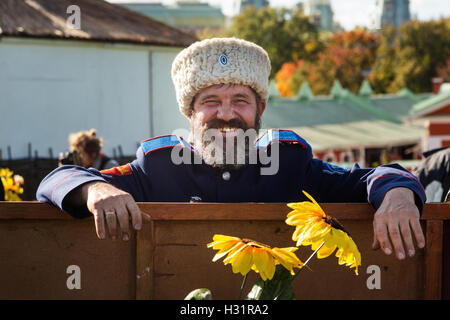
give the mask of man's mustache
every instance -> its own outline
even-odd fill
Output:
[[[246,130],[249,129],[245,122],[237,118],[227,121],[220,119],[216,118],[205,123],[205,129],[212,129],[229,128],[233,128]]]

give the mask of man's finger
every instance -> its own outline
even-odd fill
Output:
[[[105,231],[105,226],[104,215],[102,210],[93,209],[93,212],[96,230],[97,235],[99,239],[105,239],[106,229]]]
[[[420,219],[414,218],[409,220],[411,221],[409,222],[414,234],[417,244],[418,247],[420,248],[424,248],[425,244],[425,239],[419,220]]]
[[[400,229],[402,238],[405,245],[408,256],[412,257],[415,253],[414,245],[413,241],[410,227],[409,222],[409,220],[403,219],[399,221],[400,225]]]
[[[126,204],[126,206],[131,217],[132,223],[133,226],[135,230],[140,230],[142,226],[142,217],[141,212],[139,208],[135,202],[130,200]]]
[[[405,254],[402,240],[398,223],[396,222],[392,222],[388,224],[389,235],[395,250],[398,259],[403,259],[405,258]]]
[[[143,221],[150,222],[153,220],[151,216],[148,214],[141,211],[143,219],[145,220]]]
[[[128,211],[126,207],[122,205],[115,207],[116,211],[116,214],[118,222],[120,227],[122,238],[124,241],[129,240],[130,236],[129,223],[129,216]]]
[[[378,242],[385,254],[389,255],[392,253],[392,249],[389,238],[387,230],[387,226],[384,223],[374,222],[374,233],[376,237]]]
[[[105,218],[108,228],[109,233],[113,240],[115,240],[117,236],[117,220],[116,215],[114,210],[108,209],[109,210],[105,210]]]
[[[380,249],[380,245],[376,237],[375,233],[374,232],[372,247],[373,250],[377,250]]]

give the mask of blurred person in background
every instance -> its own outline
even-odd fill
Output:
[[[103,139],[98,137],[97,137],[95,128],[88,131],[82,131],[70,134],[68,138],[69,146],[69,152],[64,153],[60,153],[58,166],[69,164],[79,165],[85,168],[95,168],[99,170],[108,169],[119,165],[117,161],[106,156],[101,150],[103,146]]]
[[[423,153],[424,159],[416,166],[412,169],[412,173],[417,176],[424,187],[427,199],[427,202],[450,202],[450,148],[444,148],[434,149]]]

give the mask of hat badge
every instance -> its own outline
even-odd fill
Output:
[[[222,66],[226,66],[228,62],[228,58],[225,54],[221,54],[219,57],[219,62]]]

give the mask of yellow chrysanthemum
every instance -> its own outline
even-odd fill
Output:
[[[289,213],[285,222],[289,225],[297,226],[291,238],[297,242],[297,246],[301,245],[306,246],[311,245],[311,249],[315,250],[324,243],[317,253],[317,258],[325,258],[331,255],[337,248],[336,256],[340,265],[344,264],[351,268],[355,268],[355,273],[358,274],[358,268],[361,264],[361,255],[355,243],[348,233],[336,219],[326,215],[318,203],[307,192],[302,191],[312,202],[307,201],[296,203],[289,203],[287,206],[294,210]]]
[[[276,265],[281,264],[294,275],[293,267],[301,268],[303,264],[294,253],[298,248],[293,247],[283,248],[272,248],[264,244],[248,239],[240,239],[240,238],[217,234],[213,236],[213,241],[206,246],[215,250],[219,250],[212,260],[214,262],[225,256],[228,256],[223,260],[224,264],[231,264],[233,272],[245,275],[251,270],[258,272],[264,281],[273,279]]]
[[[0,177],[5,193],[5,201],[21,201],[19,194],[23,193],[23,189],[20,185],[24,183],[23,177],[16,175],[13,176],[13,172],[6,168],[0,168]]]

